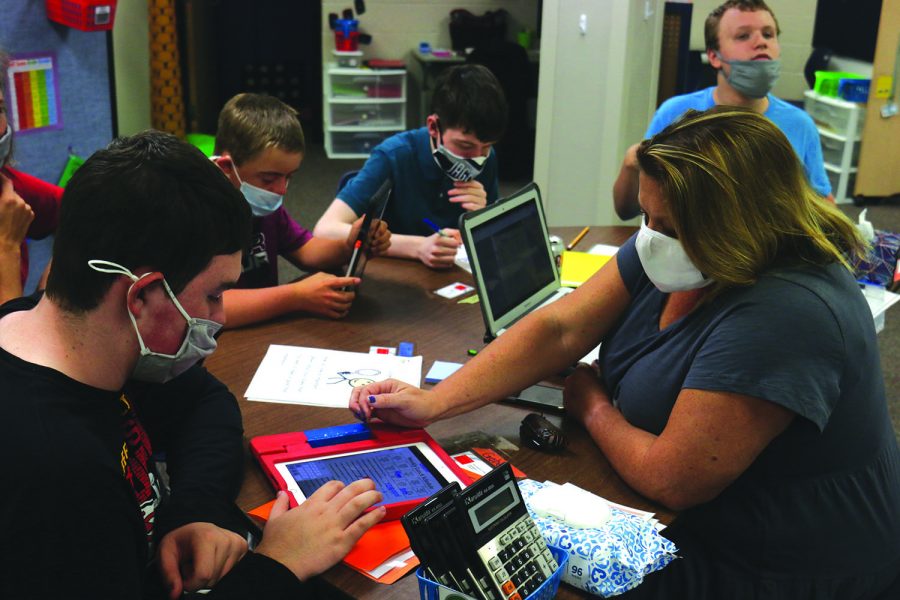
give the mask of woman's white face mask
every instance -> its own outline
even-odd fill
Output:
[[[711,279],[705,277],[694,265],[687,255],[678,239],[667,236],[648,227],[644,218],[636,239],[635,245],[638,255],[645,272],[650,280],[661,292],[668,293],[696,289],[704,287],[712,283]]]

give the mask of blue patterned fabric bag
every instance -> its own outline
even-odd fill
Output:
[[[883,286],[890,289],[894,280],[895,271],[900,253],[900,234],[882,230],[875,230],[875,239],[871,242],[872,247],[866,259],[855,265],[856,277]]]
[[[555,518],[538,516],[531,507],[530,498],[545,485],[527,478],[519,482],[519,487],[530,514],[537,524],[548,544],[568,551],[569,559],[566,571],[562,576],[562,581],[591,593],[605,597],[618,595],[634,588],[641,583],[646,575],[663,568],[676,558],[677,549],[671,541],[660,535],[653,522],[618,509],[614,506],[610,507],[611,517],[600,529],[574,528]]]

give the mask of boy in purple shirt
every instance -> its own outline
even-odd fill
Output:
[[[270,319],[286,313],[299,311],[332,318],[340,318],[347,315],[355,295],[351,288],[359,283],[358,278],[339,277],[325,271],[336,269],[347,263],[362,222],[361,218],[356,221],[346,240],[333,240],[316,237],[293,220],[282,204],[290,179],[299,168],[305,149],[305,139],[296,111],[274,97],[246,93],[236,95],[225,104],[219,116],[214,160],[236,188],[240,189],[253,212],[253,237],[249,252],[243,257],[242,273],[236,287],[225,292],[224,297],[228,326],[236,327]],[[319,272],[282,286],[278,284],[277,258],[280,255],[302,270]],[[390,245],[390,234],[384,222],[373,223],[370,235],[372,254],[383,254]]]

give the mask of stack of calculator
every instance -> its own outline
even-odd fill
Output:
[[[412,549],[420,560],[426,573],[432,580],[481,600],[523,600],[550,578],[558,566],[537,527],[527,511],[509,464],[504,463],[464,490],[455,482],[448,485],[402,517],[401,521],[408,535]]]

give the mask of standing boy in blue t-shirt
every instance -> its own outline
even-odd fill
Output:
[[[646,133],[645,138],[653,136],[690,109],[703,111],[718,105],[727,105],[747,108],[765,116],[778,126],[787,137],[801,162],[811,186],[822,196],[833,202],[830,182],[825,172],[820,139],[813,120],[802,110],[770,94],[780,72],[779,26],[771,9],[763,0],[728,0],[710,13],[704,27],[706,50],[710,65],[717,70],[717,86],[670,98],[659,107]],[[633,218],[639,213],[636,151],[638,143],[628,149],[618,177],[613,188],[614,207],[619,217],[624,220]]]

